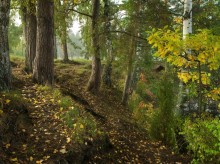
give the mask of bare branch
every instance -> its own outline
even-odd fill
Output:
[[[70,8],[66,10],[71,11],[72,11],[85,16],[92,18],[92,15],[78,11],[72,8]]]

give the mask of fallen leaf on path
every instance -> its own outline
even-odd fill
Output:
[[[67,143],[70,143],[71,139],[68,137],[66,140]]]
[[[6,144],[5,147],[8,149],[10,146],[10,144]]]
[[[18,160],[17,158],[10,158],[10,161],[15,162],[19,161]]]
[[[31,161],[33,161],[33,157],[32,156],[28,159]]]
[[[63,154],[67,153],[66,149],[64,148],[59,151]]]
[[[6,104],[8,104],[12,101],[8,99],[7,99],[6,102]]]

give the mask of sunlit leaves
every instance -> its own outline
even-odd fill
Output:
[[[219,66],[220,56],[220,37],[218,36],[213,35],[210,31],[206,30],[200,30],[198,34],[187,36],[186,38],[183,42],[182,38],[181,33],[178,32],[178,30],[174,31],[169,30],[166,28],[162,29],[158,29],[157,31],[153,30],[148,38],[149,43],[152,44],[152,47],[157,49],[155,56],[165,59],[168,62],[176,66],[181,67],[189,67],[192,65],[194,65],[199,62],[203,65],[205,65],[210,69],[216,70]]]
[[[220,36],[214,35],[208,30],[198,30],[196,34],[192,34],[187,36],[183,41],[182,37],[182,33],[177,30],[173,32],[166,27],[164,29],[152,30],[149,34],[148,41],[156,51],[154,55],[165,60],[169,63],[173,65],[181,70],[188,70],[183,72],[179,72],[178,75],[179,79],[185,83],[195,82],[200,83],[205,86],[207,85],[211,85],[212,71],[218,70],[220,66]],[[212,95],[214,98],[216,100],[216,96]]]

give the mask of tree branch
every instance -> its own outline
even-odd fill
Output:
[[[146,40],[148,39],[137,36],[125,31],[113,30],[115,31],[108,31],[111,33],[120,33],[125,34],[129,36],[130,36],[143,40],[148,41]]]
[[[92,15],[78,11],[72,8],[69,8],[68,11],[73,11],[79,14],[92,18]]]

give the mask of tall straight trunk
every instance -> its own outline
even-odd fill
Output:
[[[57,59],[58,58],[58,54],[57,54],[57,38],[56,38],[56,33],[54,32],[54,59]],[[55,31],[55,30],[54,30]]]
[[[10,0],[1,0],[0,3],[0,91],[2,90],[9,89],[11,84],[11,73],[10,62],[9,54],[8,35],[9,18],[10,10]]]
[[[90,91],[96,92],[99,90],[101,81],[101,62],[100,55],[99,30],[99,22],[100,4],[100,0],[93,0],[93,5],[92,22],[92,43],[93,51],[92,66],[92,70],[90,78],[87,86],[87,90]]]
[[[112,49],[113,51],[111,38],[110,31],[111,24],[110,21],[110,9],[109,0],[104,0],[104,11],[105,23],[105,27],[106,43],[106,51],[107,57],[106,64],[104,68],[102,79],[105,86],[110,87],[112,86],[111,73],[112,75],[112,63],[114,59],[114,58],[113,54]]]
[[[185,39],[186,35],[187,35],[192,33],[192,0],[185,0],[184,3],[184,7],[183,22],[183,39]]]
[[[26,44],[25,61],[25,67],[27,72],[31,72],[33,71],[33,67],[34,59],[36,55],[36,44],[37,26],[36,11],[36,7],[34,3],[30,0],[28,2],[26,18]]]
[[[187,35],[191,34],[192,32],[192,0],[184,0],[184,5],[183,22],[183,39],[185,39]],[[183,82],[180,82],[179,85],[179,90],[177,103],[177,107],[180,107],[182,103],[183,93],[184,95],[184,89]],[[190,52],[191,54],[190,50],[187,50],[189,54]],[[182,69],[181,71],[183,71]]]
[[[122,103],[123,105],[127,105],[129,98],[129,96],[132,91],[131,85],[133,80],[133,76],[135,72],[134,65],[136,59],[137,43],[136,39],[135,37],[131,37],[130,40],[128,59],[127,71],[127,75],[126,75],[124,87],[122,99]],[[139,1],[134,1],[133,4],[133,10],[134,10],[131,14],[130,31],[132,31],[134,36],[137,36],[139,31],[139,24],[135,19],[133,12],[136,12],[138,16],[141,8],[141,2]]]
[[[22,43],[22,55],[26,56],[24,55],[26,55],[25,52],[27,51],[23,51],[23,47],[27,48],[26,47],[26,43],[27,39],[26,38],[27,34],[26,36],[27,29],[26,22],[27,18],[26,20],[27,16],[27,7],[22,4],[21,4],[20,8],[21,12],[21,17],[23,28],[23,33],[24,43]]]
[[[124,89],[123,91],[122,102],[123,105],[127,105],[127,104],[129,97],[131,89],[131,85],[133,77],[133,72],[134,62],[136,54],[136,42],[134,37],[131,37],[130,46],[129,56],[128,60],[127,73],[125,80]]]
[[[37,41],[36,56],[34,61],[33,80],[38,83],[40,84],[47,85],[52,85],[54,80],[54,23],[53,19],[54,13],[54,2],[51,0],[38,0],[37,5]]]
[[[63,30],[65,30],[61,33],[63,33],[62,37],[64,38],[61,38],[62,49],[63,53],[63,58],[64,56],[63,60],[64,62],[68,62],[69,60],[68,54],[67,43],[67,28],[65,24]]]

